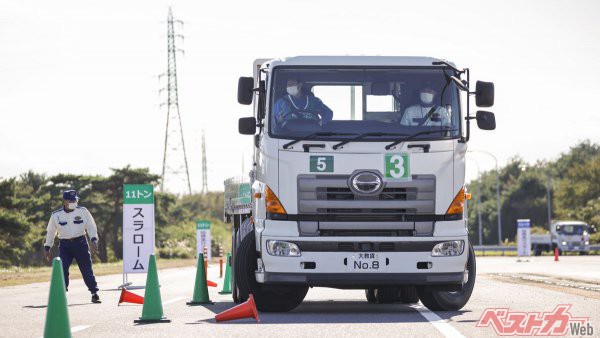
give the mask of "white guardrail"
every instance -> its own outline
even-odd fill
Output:
[[[502,252],[503,256],[505,252],[510,251],[517,251],[517,247],[515,246],[511,246],[489,245],[474,245],[474,250],[482,253],[482,256],[485,256],[485,252],[488,251],[492,251],[496,252],[498,251]],[[589,247],[590,251],[600,250],[600,244],[596,244],[594,245],[590,245]]]

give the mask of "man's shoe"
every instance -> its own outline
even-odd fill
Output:
[[[97,294],[93,294],[91,300],[92,303],[101,303],[101,302],[98,295]]]

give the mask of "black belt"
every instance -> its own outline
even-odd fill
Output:
[[[72,238],[68,238],[62,239],[62,238],[59,240],[64,241],[74,241],[82,239],[85,239],[85,235],[83,235],[78,237]]]

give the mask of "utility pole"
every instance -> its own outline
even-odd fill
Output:
[[[207,183],[208,182],[207,177],[207,166],[206,149],[205,134],[203,130],[202,135],[202,191],[201,189],[202,194],[206,194],[208,192]]]
[[[502,231],[501,210],[500,191],[499,178],[498,161],[496,156],[489,152],[481,150],[470,150],[467,152],[476,152],[486,154],[490,156],[494,159],[495,163],[496,179],[496,183],[497,205],[497,213],[498,233],[498,245],[502,245]]]
[[[167,22],[167,71],[159,76],[159,79],[165,76],[167,82],[165,87],[161,88],[160,92],[166,91],[166,102],[162,103],[161,107],[166,105],[167,115],[165,132],[163,160],[160,190],[161,192],[165,190],[165,184],[168,188],[177,189],[177,185],[183,183],[185,189],[191,195],[191,186],[186,152],[180,111],[179,109],[177,75],[176,58],[176,54],[184,51],[176,48],[176,39],[179,38],[183,39],[183,36],[175,33],[174,24],[184,25],[182,21],[173,19],[172,11],[169,7]]]

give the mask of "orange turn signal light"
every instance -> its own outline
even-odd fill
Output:
[[[470,193],[465,193],[465,196],[466,200],[471,200],[472,196],[472,194]]]
[[[465,195],[464,187],[460,189],[460,190],[457,194],[447,210],[446,214],[448,215],[461,214],[464,212]]]
[[[272,190],[267,186],[265,190],[266,210],[266,212],[274,214],[287,214],[287,213],[278,198]]]

